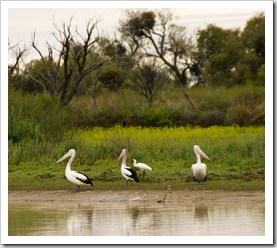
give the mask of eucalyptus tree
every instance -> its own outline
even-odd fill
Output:
[[[264,11],[256,15],[248,20],[246,24],[244,29],[242,30],[241,37],[242,42],[245,48],[245,52],[244,57],[240,64],[239,63],[238,68],[243,68],[244,70],[241,69],[241,73],[243,73],[244,77],[253,83],[259,85],[265,85],[265,79],[264,77],[265,73],[265,18]]]
[[[198,60],[201,61],[201,67],[203,74],[203,79],[206,83],[218,86],[222,85],[225,86],[229,86],[243,82],[242,81],[237,64],[243,57],[244,53],[244,49],[240,37],[240,33],[239,29],[224,29],[211,24],[210,24],[205,28],[197,31],[197,52]]]

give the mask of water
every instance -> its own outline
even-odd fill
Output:
[[[45,203],[9,203],[8,236],[113,236],[149,236],[203,236],[219,235],[248,236],[261,236],[265,235],[264,207],[246,206],[222,206],[200,205],[196,204],[192,205],[184,204],[166,204],[158,203],[154,204],[134,203],[100,203],[79,204]]]

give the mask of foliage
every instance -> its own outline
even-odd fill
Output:
[[[102,82],[103,86],[108,88],[111,90],[118,90],[122,85],[124,80],[123,79],[123,73],[121,73],[121,71],[114,67],[105,67],[100,76],[99,75],[99,80]]]
[[[260,13],[248,20],[246,25],[242,33],[242,40],[245,46],[247,47],[248,51],[253,52],[259,57],[265,58],[265,18],[264,13]]]
[[[259,78],[257,81],[258,73],[261,75],[262,68],[265,62],[264,58],[265,52],[265,20],[264,13],[260,13],[259,15],[255,16],[248,21],[243,31],[239,31],[238,29],[223,29],[210,24],[206,29],[198,30],[197,35],[197,50],[194,55],[195,59],[201,68],[203,80],[207,84],[211,84],[219,86],[224,85],[229,87],[233,85],[249,83],[263,85],[264,79]]]
[[[203,76],[207,84],[213,84],[218,86],[222,85],[229,86],[234,85],[241,82],[239,77],[233,77],[232,73],[230,72],[231,68],[236,67],[236,63],[241,59],[241,55],[243,52],[243,48],[239,36],[240,34],[238,30],[227,30],[217,27],[213,25],[208,25],[207,29],[199,30],[197,34],[198,52],[198,60],[202,60],[203,71],[205,72]]]
[[[44,139],[44,135],[41,130],[40,126],[33,120],[31,118],[27,117],[22,113],[22,109],[15,109],[14,106],[9,106],[9,113],[8,124],[9,122],[8,131],[8,139],[14,143],[18,143],[25,140],[33,140],[37,142],[45,140]]]
[[[96,126],[111,127],[117,124],[125,126],[170,126],[197,125],[205,127],[213,125],[229,125],[238,124],[242,126],[255,125],[264,125],[265,122],[264,87],[248,85],[243,87],[239,86],[231,88],[217,87],[218,88],[206,87],[192,87],[189,92],[198,110],[194,112],[183,99],[180,92],[172,91],[164,95],[160,91],[160,95],[150,108],[144,99],[137,92],[130,90],[121,90],[117,92],[103,91],[99,95],[96,107],[93,100],[90,96],[79,96],[75,98],[69,106],[63,107],[59,106],[56,101],[46,94],[27,95],[13,90],[9,90],[9,115],[18,115],[16,120],[27,118],[37,124],[48,139],[52,140],[60,140],[66,131],[76,128],[86,128]]]

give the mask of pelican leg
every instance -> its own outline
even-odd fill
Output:
[[[82,191],[80,189],[80,185],[77,185],[76,190],[74,191],[78,192]]]
[[[129,185],[129,182],[128,184],[129,180],[126,180],[126,186],[132,185],[132,181],[131,180]]]

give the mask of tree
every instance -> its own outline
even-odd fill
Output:
[[[137,68],[133,71],[132,76],[133,86],[134,90],[141,94],[141,95],[145,97],[149,105],[150,106],[151,106],[156,98],[156,97],[164,83],[165,82],[169,80],[169,79],[163,70],[162,66],[158,63],[156,58],[148,60],[145,60],[140,63],[138,63]]]
[[[200,61],[201,69],[203,73],[204,82],[205,81],[209,84],[218,85],[222,85],[229,86],[241,82],[241,78],[237,75],[235,78],[234,75],[231,71],[232,68],[236,67],[237,62],[241,59],[243,52],[243,48],[242,44],[240,40],[240,33],[238,29],[223,29],[219,27],[212,25],[208,25],[206,29],[199,30],[197,33],[197,46],[198,50],[196,54],[197,60]]]
[[[265,81],[260,78],[263,73],[265,60],[264,56],[265,46],[265,35],[264,28],[265,22],[263,12],[248,21],[242,33],[239,29],[225,29],[212,25],[208,25],[207,28],[197,31],[197,51],[194,55],[197,61],[202,61],[199,64],[202,71],[203,80],[209,84],[218,85],[231,86],[237,84],[242,84],[250,82],[261,85]],[[259,77],[257,74],[259,72]]]
[[[17,44],[12,44],[12,40],[11,42],[9,39],[8,46],[9,51],[14,59],[14,61],[9,63],[8,68],[9,77],[15,77],[19,75],[20,69],[20,63],[27,54],[28,50],[25,44],[24,43],[23,48],[20,44],[20,42],[16,43]]]
[[[37,51],[44,66],[47,74],[41,75],[45,80],[35,79],[38,81],[49,91],[52,97],[58,98],[61,105],[63,106],[68,104],[76,93],[78,88],[83,80],[88,74],[104,65],[109,60],[98,53],[98,48],[97,43],[99,39],[98,31],[94,38],[93,35],[96,30],[97,32],[97,25],[100,20],[88,20],[86,27],[86,35],[84,36],[80,34],[77,27],[75,29],[75,36],[72,32],[72,17],[68,24],[63,23],[60,25],[54,23],[55,30],[52,34],[60,46],[58,48],[46,42],[48,50],[47,56],[43,56],[36,43],[36,32],[33,33],[32,42],[32,47]],[[57,51],[57,55],[53,54]]]
[[[265,58],[265,18],[264,13],[260,13],[248,20],[246,25],[241,35],[241,38],[243,43],[247,49],[248,52],[253,52],[259,57]]]
[[[126,19],[119,22],[119,31],[121,32],[122,36],[128,43],[133,54],[138,53],[146,56],[160,59],[170,70],[176,79],[174,82],[176,87],[181,90],[192,108],[195,109],[194,105],[189,96],[186,90],[190,83],[190,71],[193,64],[190,57],[195,48],[193,44],[192,39],[187,37],[186,28],[183,26],[178,25],[173,22],[174,21],[172,12],[168,11],[156,11],[126,10]]]
[[[121,70],[111,65],[112,66],[106,66],[101,73],[98,78],[102,83],[103,86],[111,90],[118,90],[122,85],[124,81],[123,74]]]
[[[241,34],[241,40],[243,44],[245,49],[244,56],[241,61],[237,66],[238,67],[245,80],[245,81],[260,85],[264,85],[265,79],[260,76],[264,75],[265,61],[265,18],[264,13],[261,13],[248,20],[244,29]]]

